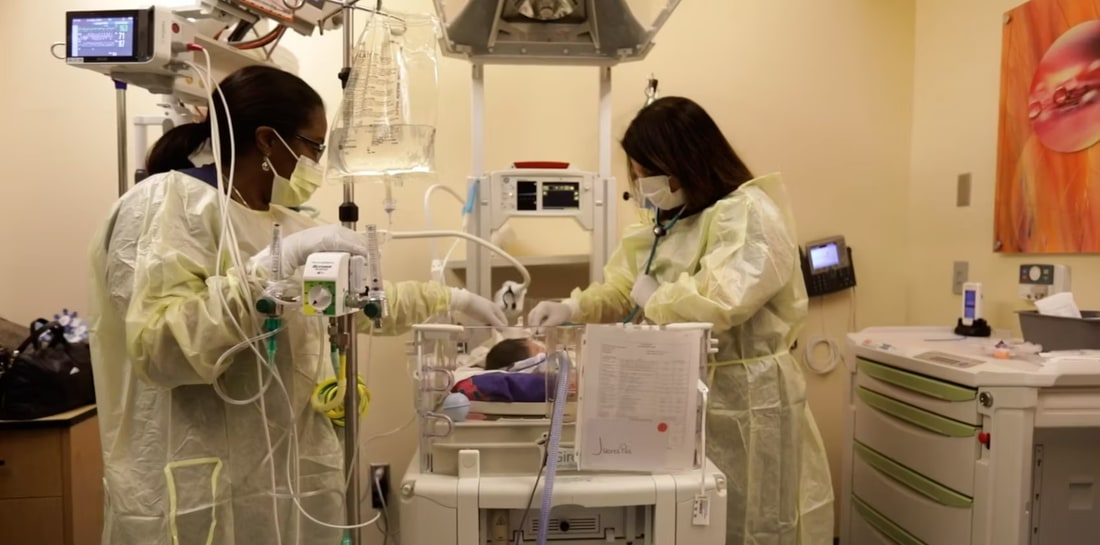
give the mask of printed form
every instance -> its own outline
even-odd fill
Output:
[[[695,458],[699,369],[704,330],[643,330],[603,325],[587,326],[583,358],[583,378],[580,390],[577,453],[581,470],[678,471],[693,468]]]

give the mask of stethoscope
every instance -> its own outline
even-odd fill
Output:
[[[679,220],[685,208],[682,207],[671,219],[663,224],[656,220],[653,229],[654,238],[644,269],[646,275],[650,274],[652,265],[659,242],[666,236]],[[632,322],[641,309],[636,303],[632,310],[623,321],[623,323],[628,323]]]

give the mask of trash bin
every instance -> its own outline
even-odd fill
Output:
[[[1036,311],[1018,311],[1022,334],[1025,341],[1041,345],[1044,351],[1071,350],[1100,349],[1100,311],[1082,311],[1082,318],[1078,318],[1042,315]]]

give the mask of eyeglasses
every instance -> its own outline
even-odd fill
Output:
[[[323,154],[326,149],[326,144],[307,137],[303,136],[299,134],[295,134],[296,138],[310,145],[319,155]]]

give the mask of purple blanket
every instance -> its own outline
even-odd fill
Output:
[[[490,373],[482,375],[478,375],[462,381],[455,385],[452,391],[464,394],[470,401],[499,402],[542,402],[546,400],[546,375],[539,373]]]

